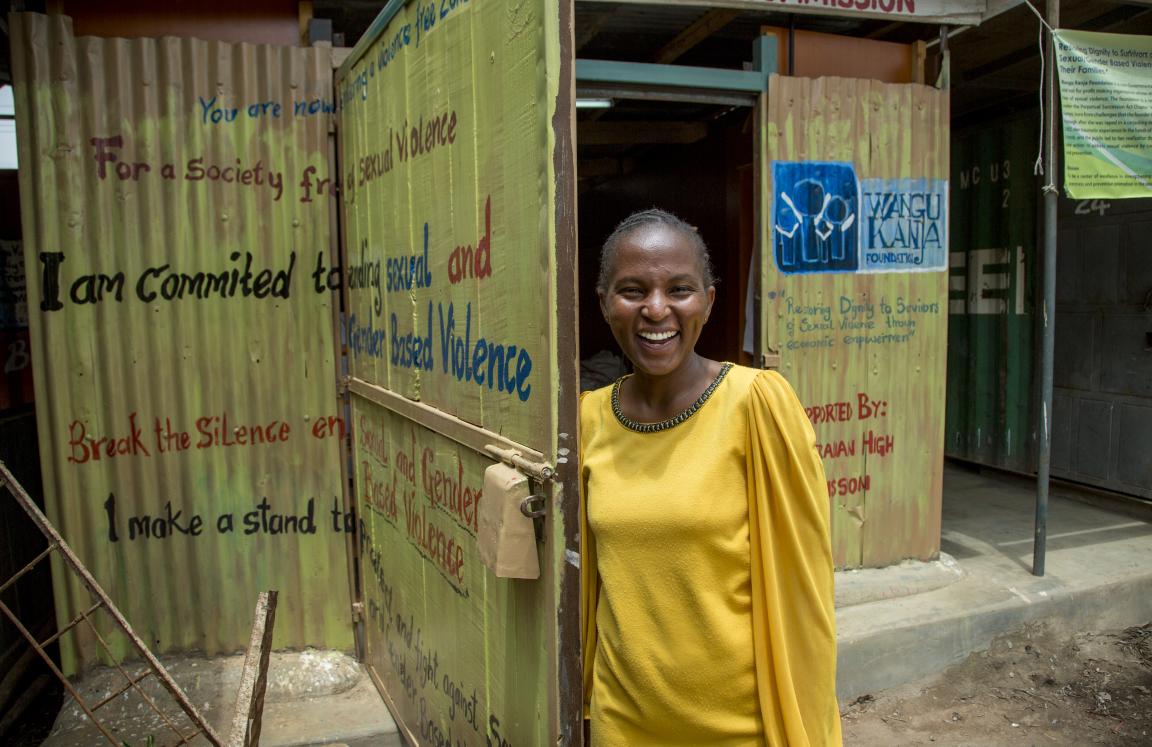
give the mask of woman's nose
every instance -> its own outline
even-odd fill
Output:
[[[647,318],[654,321],[659,321],[667,316],[669,309],[665,297],[659,293],[653,293],[648,298],[642,309],[642,314]]]

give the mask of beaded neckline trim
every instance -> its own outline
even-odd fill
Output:
[[[611,405],[613,413],[620,424],[632,431],[643,433],[650,433],[670,429],[684,422],[697,412],[710,397],[734,365],[730,362],[724,364],[716,377],[703,392],[689,407],[672,417],[663,421],[648,423],[636,421],[625,415],[620,404],[619,395],[620,386],[625,377],[621,377],[613,385],[611,396]]]

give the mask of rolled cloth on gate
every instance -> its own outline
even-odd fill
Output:
[[[501,463],[487,467],[481,503],[477,538],[481,561],[499,578],[535,579],[539,577],[539,561],[533,520],[520,511],[521,502],[531,494],[528,478],[513,468]]]

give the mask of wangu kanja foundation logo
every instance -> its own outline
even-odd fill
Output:
[[[778,162],[773,162],[774,201],[772,214],[776,262],[780,270],[787,273],[820,272],[849,272],[858,270],[858,182],[852,164],[831,162]]]
[[[777,267],[782,273],[895,272],[942,270],[947,266],[947,180],[922,178],[878,179],[858,179],[854,165],[846,162],[777,162],[772,163],[773,190],[772,217],[772,243]]]

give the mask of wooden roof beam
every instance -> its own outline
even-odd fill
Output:
[[[593,14],[590,18],[579,24],[575,30],[574,46],[576,54],[597,36],[601,30],[605,27],[615,14],[615,9],[600,10]]]
[[[579,121],[577,125],[577,142],[578,146],[599,145],[674,144],[684,145],[696,142],[705,138],[708,133],[707,124],[698,122],[641,122],[629,121],[625,122]]]
[[[624,176],[634,171],[634,158],[595,158],[593,159],[579,159],[577,166],[577,174],[580,179],[607,177],[617,177]]]
[[[713,8],[706,12],[694,22],[682,31],[655,54],[653,62],[660,64],[669,64],[685,54],[704,40],[724,27],[740,14],[739,10],[724,8]]]

